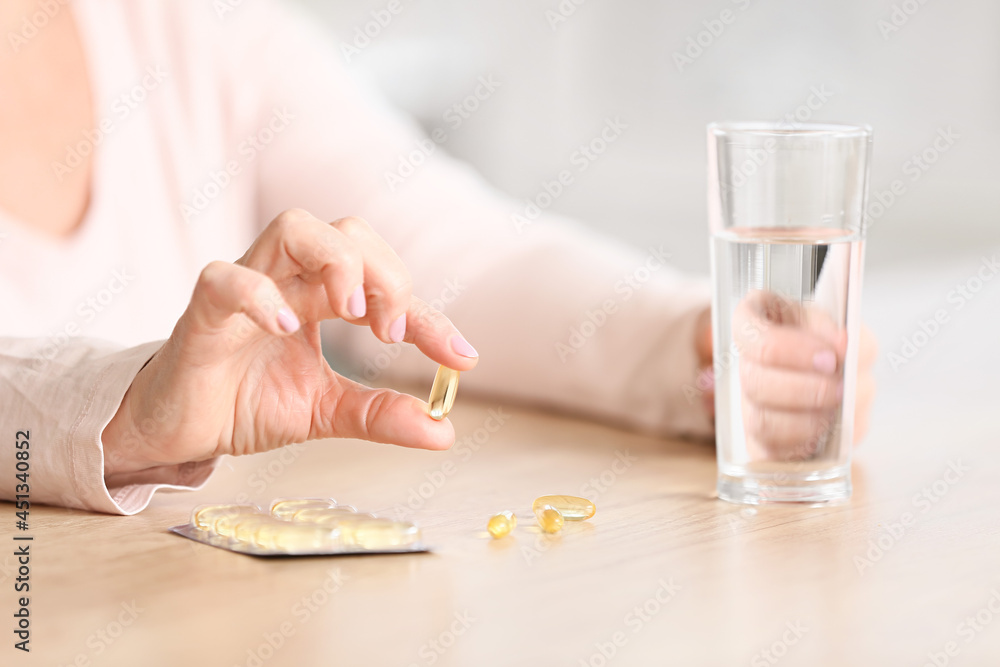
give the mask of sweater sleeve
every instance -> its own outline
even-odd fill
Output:
[[[280,5],[264,3],[242,14],[240,31],[226,44],[234,79],[247,68],[259,74],[254,93],[241,96],[258,100],[257,128],[266,128],[278,109],[288,122],[258,158],[259,200],[264,220],[294,205],[330,221],[348,215],[364,216],[398,253],[413,275],[414,293],[444,310],[481,354],[479,367],[462,378],[463,390],[592,417],[647,431],[704,437],[712,434],[712,422],[693,392],[697,369],[694,340],[696,319],[709,303],[708,285],[671,269],[669,247],[631,248],[572,221],[538,211],[495,192],[473,169],[445,155],[447,133],[423,134],[413,121],[391,110],[351,75],[342,48],[308,21]],[[407,345],[405,351],[384,346],[366,330],[338,322],[326,328],[327,343],[346,370],[365,382],[429,382],[434,366]]]
[[[27,451],[27,493],[31,503],[50,504],[115,514],[133,514],[145,508],[157,488],[194,489],[203,484],[216,464],[212,461],[165,466],[115,480],[105,480],[102,432],[114,415],[137,373],[160,347],[160,341],[123,349],[95,339],[77,339],[58,348],[39,339],[0,338],[0,394],[4,403],[0,418],[0,455],[9,474],[0,475],[0,499],[13,500],[26,490],[14,473],[17,452]],[[169,411],[164,409],[163,418],[169,418]]]

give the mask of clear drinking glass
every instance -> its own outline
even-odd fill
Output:
[[[719,497],[727,501],[753,504],[778,501],[820,503],[847,499],[851,494],[850,469],[859,344],[864,225],[872,132],[868,125],[806,124],[790,127],[776,123],[734,122],[708,125],[708,206],[711,237],[715,395]]]

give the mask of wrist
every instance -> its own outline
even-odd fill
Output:
[[[134,427],[129,416],[130,410],[129,395],[131,391],[131,387],[123,399],[119,409],[111,420],[105,427],[101,435],[101,440],[104,457],[104,474],[106,478],[116,474],[135,472],[147,468],[136,460],[136,454],[140,443],[137,431]]]
[[[158,466],[157,462],[149,460],[143,456],[146,439],[151,435],[138,426],[144,422],[136,414],[137,407],[133,398],[143,395],[143,390],[139,387],[148,373],[147,368],[156,357],[155,353],[141,368],[125,393],[115,414],[102,431],[101,440],[104,457],[104,474],[106,479],[112,475],[137,472]]]

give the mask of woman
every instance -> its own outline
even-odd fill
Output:
[[[712,433],[709,329],[706,288],[666,267],[661,247],[639,254],[552,216],[525,228],[510,221],[515,207],[494,193],[469,169],[436,153],[401,182],[384,179],[422,138],[413,124],[386,109],[348,77],[333,46],[304,20],[277,3],[244,3],[220,16],[209,2],[79,0],[70,6],[34,0],[13,0],[0,6],[0,23],[12,46],[0,65],[0,161],[4,177],[0,183],[0,304],[8,314],[0,343],[4,432],[29,431],[32,450],[31,500],[113,513],[135,513],[146,506],[157,487],[190,488],[205,482],[220,454],[247,454],[317,437],[352,437],[432,449],[448,448],[455,437],[450,424],[429,419],[420,400],[391,390],[367,388],[332,371],[321,355],[320,322],[337,318],[323,333],[333,351],[369,380],[428,379],[436,362],[465,372],[477,366],[478,352],[440,311],[443,306],[487,355],[462,388],[601,418],[656,432],[706,437]],[[828,367],[800,355],[767,363],[792,368],[817,396],[836,379]],[[804,396],[765,410],[813,414],[823,408]],[[434,364],[411,352],[386,352],[400,342],[411,344]],[[0,496],[14,497],[13,481],[3,479]],[[859,403],[863,420],[871,394],[867,389]],[[837,352],[813,341],[824,358]]]

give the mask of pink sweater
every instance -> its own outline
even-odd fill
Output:
[[[123,514],[141,511],[158,488],[193,488],[205,482],[215,466],[211,461],[148,470],[109,489],[104,480],[101,434],[135,375],[168,335],[186,305],[199,272],[210,260],[239,258],[265,224],[284,208],[301,207],[329,221],[347,215],[363,215],[397,251],[413,274],[415,293],[443,309],[481,353],[481,365],[463,378],[463,390],[573,412],[659,433],[710,435],[711,421],[688,395],[697,372],[693,343],[695,315],[707,304],[707,287],[668,268],[662,248],[635,251],[556,216],[515,218],[524,205],[496,194],[468,167],[449,158],[408,119],[390,110],[349,76],[335,44],[302,17],[273,2],[243,3],[220,18],[211,3],[170,0],[75,0],[73,7],[82,33],[94,89],[98,128],[81,139],[52,170],[74,169],[81,153],[95,151],[94,189],[84,223],[71,238],[55,242],[0,213],[0,312],[6,313],[0,334],[0,455],[10,471],[17,431],[31,432],[31,501]],[[336,369],[367,382],[430,381],[435,366],[409,346],[384,346],[366,329],[330,322],[323,337]],[[16,479],[10,473],[0,477],[0,497],[13,499]]]

